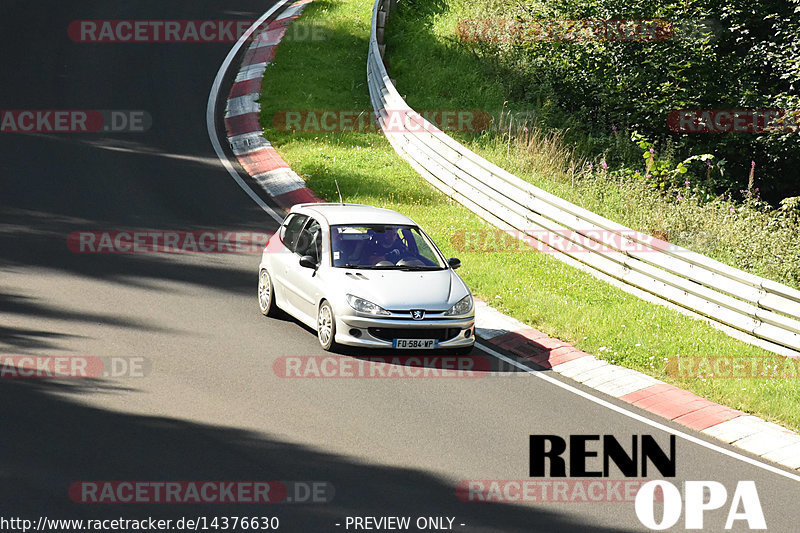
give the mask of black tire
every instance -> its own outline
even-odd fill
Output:
[[[319,306],[317,318],[317,335],[319,343],[323,350],[330,351],[335,348],[336,344],[334,340],[335,339],[336,327],[335,317],[331,306],[327,301],[323,301]]]
[[[273,317],[277,315],[278,309],[275,302],[274,285],[272,284],[270,274],[264,269],[262,269],[259,274],[258,297],[259,308],[262,314],[265,316]]]

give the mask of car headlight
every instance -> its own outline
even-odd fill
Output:
[[[362,313],[374,315],[390,315],[390,313],[381,307],[367,300],[348,294],[346,298],[349,305],[355,310]]]
[[[468,295],[461,299],[447,311],[445,312],[445,316],[452,316],[463,315],[468,313],[472,310],[473,302],[472,296],[468,294]]]

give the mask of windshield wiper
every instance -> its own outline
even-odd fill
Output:
[[[445,270],[441,267],[435,266],[422,266],[406,265],[402,265],[398,267],[404,271],[432,271]]]
[[[375,265],[360,265],[346,264],[339,268],[357,269],[376,270],[390,270],[413,271],[433,271],[444,270],[444,268],[436,266],[426,266],[404,265],[387,265],[383,266]]]
[[[344,266],[338,268],[361,269],[365,269],[370,270],[381,269],[396,268],[396,265],[388,266],[364,265],[345,264]]]

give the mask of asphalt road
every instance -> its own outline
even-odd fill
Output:
[[[455,490],[461,480],[529,480],[528,435],[612,434],[624,443],[634,435],[651,434],[665,447],[668,434],[492,359],[496,372],[472,378],[290,379],[277,376],[273,364],[285,356],[322,356],[313,332],[288,318],[269,320],[259,314],[255,296],[258,254],[75,254],[65,244],[70,232],[92,230],[210,230],[273,231],[276,225],[232,180],[215,156],[206,131],[205,112],[210,86],[232,43],[77,43],[66,36],[69,23],[80,19],[257,19],[271,4],[252,0],[91,2],[14,0],[5,2],[0,32],[4,62],[0,77],[0,110],[145,110],[152,118],[152,128],[141,133],[0,133],[0,357],[10,355],[142,358],[150,370],[142,377],[54,380],[0,378],[0,518],[98,518],[278,516],[282,531],[346,531],[347,516],[454,517],[453,528],[460,531],[644,531],[631,503],[482,503],[460,501]],[[75,482],[92,480],[135,481],[246,480],[319,481],[336,489],[331,502],[311,504],[90,504],[71,501],[68,488]],[[769,532],[797,531],[799,482],[679,438],[676,451],[677,475],[668,481],[707,480],[722,482],[731,496],[740,480],[755,480]],[[706,531],[723,531],[727,506],[706,514]],[[743,520],[732,531],[749,531]],[[343,354],[357,361],[363,353]],[[623,477],[612,469],[611,480]]]

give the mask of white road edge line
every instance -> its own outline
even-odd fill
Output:
[[[216,104],[223,78],[227,70],[244,43],[267,18],[291,0],[281,0],[252,24],[237,41],[229,52],[218,71],[210,92],[207,107],[206,119],[209,138],[220,161],[239,186],[245,191],[248,196],[268,214],[279,223],[283,222],[284,217],[277,213],[270,207],[247,185],[227,158],[218,139],[215,126]]]
[[[800,482],[800,475],[793,474],[773,466],[710,443],[693,436],[671,428],[592,395],[591,394],[554,378],[541,371],[532,370],[527,366],[496,351],[481,343],[476,342],[475,346],[489,354],[565,390],[625,416],[641,422],[693,443],[757,467],[793,480]]]

